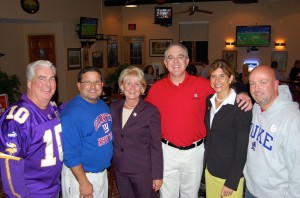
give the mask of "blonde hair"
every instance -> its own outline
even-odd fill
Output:
[[[122,93],[125,91],[122,88],[123,83],[131,77],[136,77],[139,82],[140,82],[142,86],[141,87],[141,94],[143,94],[145,92],[147,84],[145,79],[144,76],[144,72],[139,68],[134,66],[130,66],[122,71],[119,77],[118,84],[120,88]]]

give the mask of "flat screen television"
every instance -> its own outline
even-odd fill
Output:
[[[97,32],[98,23],[98,19],[97,18],[85,17],[80,17],[79,31],[79,35],[78,33],[80,39],[92,39],[96,38]]]
[[[270,46],[271,32],[271,26],[269,25],[259,25],[255,26],[237,26],[236,29],[236,46],[239,47],[268,47]]]
[[[154,23],[156,24],[165,25],[163,26],[168,26],[172,25],[172,7],[155,7],[154,10]]]

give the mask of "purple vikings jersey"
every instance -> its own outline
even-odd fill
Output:
[[[57,196],[60,191],[60,176],[63,158],[61,136],[61,126],[59,118],[59,113],[55,103],[50,102],[45,110],[38,108],[32,101],[28,99],[27,95],[23,94],[20,100],[12,105],[0,118],[0,153],[1,177],[6,197],[33,197],[53,198]]]

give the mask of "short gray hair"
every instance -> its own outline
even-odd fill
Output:
[[[27,81],[31,81],[33,78],[35,74],[35,68],[40,67],[51,68],[55,76],[56,74],[56,68],[53,64],[53,63],[47,60],[37,60],[37,61],[30,63],[27,67]]]
[[[189,58],[188,54],[188,50],[183,44],[179,43],[175,43],[170,45],[166,48],[164,55],[164,59],[167,60],[168,56],[168,50],[173,47],[178,47],[182,48],[184,52],[183,53],[185,54],[182,54],[186,57],[184,58]]]

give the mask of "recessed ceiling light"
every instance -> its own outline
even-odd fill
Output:
[[[136,5],[126,5],[126,7],[130,8],[134,8],[138,6]]]

